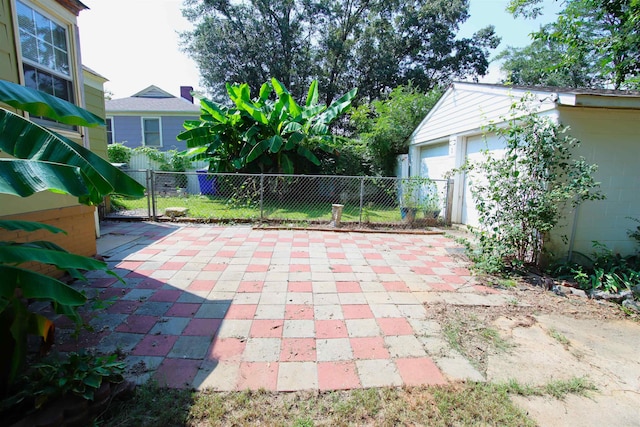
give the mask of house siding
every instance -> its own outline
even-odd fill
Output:
[[[640,218],[640,200],[638,193],[640,186],[640,148],[640,111],[578,108],[564,108],[560,107],[560,122],[570,127],[570,134],[581,142],[576,154],[585,158],[588,162],[598,164],[598,169],[594,176],[600,184],[600,189],[606,196],[606,200],[585,202],[579,209],[575,217],[577,221],[574,239],[574,249],[588,255],[593,252],[592,241],[598,241],[617,253],[632,253],[635,249],[635,242],[627,236],[627,230],[635,229],[638,224],[630,218]],[[560,231],[569,236],[574,217]]]
[[[88,128],[88,132],[91,151],[108,160],[107,151],[106,126],[100,126]],[[86,108],[98,116],[104,119],[105,117],[104,96],[104,92],[92,87],[85,85],[85,98]]]
[[[114,134],[115,142],[123,143],[127,147],[134,148],[142,146],[142,117],[160,117],[161,123],[162,146],[157,148],[163,151],[175,149],[181,151],[186,149],[186,141],[177,141],[177,135],[184,131],[183,123],[187,120],[196,120],[197,116],[164,116],[154,113],[139,115],[118,116],[116,112],[109,116],[113,118]]]
[[[113,115],[113,120],[114,138],[115,142],[121,143],[128,147],[133,148],[141,146],[142,144],[141,116],[119,116]]]
[[[16,54],[16,44],[14,38],[14,29],[12,19],[12,12],[10,4],[10,0],[0,0],[0,77],[4,80],[19,83],[19,72]]]
[[[186,149],[186,141],[181,141],[177,140],[177,135],[184,131],[183,123],[187,120],[195,120],[198,118],[194,116],[166,116],[162,118],[162,125],[163,147],[164,150],[168,150],[175,149],[179,151],[182,151]]]

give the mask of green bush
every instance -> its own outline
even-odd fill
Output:
[[[107,150],[108,158],[109,162],[114,163],[129,163],[132,153],[132,149],[128,147],[121,143],[112,143],[107,146]]]
[[[576,158],[572,152],[580,142],[566,134],[567,128],[549,118],[537,114],[537,101],[529,94],[513,104],[510,114],[505,120],[507,126],[490,125],[486,132],[497,135],[505,144],[506,149],[503,157],[493,157],[489,151],[485,151],[484,159],[477,163],[465,165],[464,169],[469,175],[472,195],[479,215],[479,227],[475,231],[479,250],[473,254],[475,262],[494,274],[504,269],[539,265],[547,237],[562,218],[566,208],[573,207],[587,200],[596,200],[604,198],[592,176],[598,165],[589,164],[582,158]]]

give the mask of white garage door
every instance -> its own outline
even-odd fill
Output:
[[[483,151],[488,150],[493,157],[500,157],[504,155],[504,143],[499,140],[496,136],[489,136],[485,139],[482,135],[479,135],[466,138],[466,159],[470,162],[479,162],[485,159]],[[462,216],[461,214],[462,223],[474,226],[479,226],[478,213],[476,209],[472,194],[471,189],[475,182],[482,182],[483,177],[473,172],[465,176],[464,185],[464,193],[462,205]]]
[[[453,168],[453,159],[449,157],[449,142],[427,146],[422,148],[420,154],[420,176],[432,179],[444,179],[444,174]]]

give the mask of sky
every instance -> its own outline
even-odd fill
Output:
[[[179,50],[179,32],[190,30],[192,26],[181,14],[182,0],[81,0],[90,8],[81,12],[78,21],[80,32],[82,63],[108,79],[104,88],[113,94],[114,99],[128,97],[153,84],[176,96],[180,95],[180,86],[193,86],[197,91],[202,88],[196,63]],[[544,16],[535,21],[514,18],[505,11],[508,0],[470,0],[470,18],[461,26],[459,36],[468,38],[478,29],[491,24],[495,25],[497,34],[502,37],[502,42],[493,53],[493,56],[508,46],[521,47],[530,44],[529,34],[539,28],[541,24],[555,20],[554,13],[558,11],[560,1],[544,0],[545,8]],[[489,83],[498,82],[500,76],[498,64],[491,64],[489,75],[480,81]]]

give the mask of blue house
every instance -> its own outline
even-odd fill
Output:
[[[129,97],[105,101],[107,133],[108,143],[119,142],[131,148],[142,146],[154,147],[162,151],[174,149],[181,151],[187,148],[184,141],[178,141],[176,136],[184,130],[183,126],[184,120],[197,120],[200,114],[200,107],[194,104],[192,95],[193,87],[187,86],[180,86],[181,97],[177,97],[156,86],[152,85]]]

